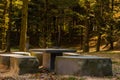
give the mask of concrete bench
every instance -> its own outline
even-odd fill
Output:
[[[21,74],[34,72],[38,71],[39,66],[39,62],[37,58],[33,56],[13,56],[10,58],[11,70],[12,72],[17,74]]]
[[[41,67],[43,63],[43,52],[38,52],[32,51],[30,52],[31,56],[34,56],[38,58],[40,65]]]
[[[28,52],[11,52],[14,54],[24,55],[26,56],[30,56],[32,55]]]
[[[13,56],[21,56],[23,55],[11,54],[0,54],[0,66],[1,64],[0,68],[4,69],[2,68],[6,69],[9,69],[10,67],[10,57]]]
[[[79,54],[70,52],[63,52],[63,56],[81,56]]]
[[[99,57],[93,56],[57,56],[56,58],[55,67],[55,71],[57,74],[64,75],[75,75],[90,76],[111,76],[112,74],[112,63],[110,58]]]

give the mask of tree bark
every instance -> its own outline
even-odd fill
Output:
[[[98,37],[96,47],[96,52],[100,51],[100,47],[101,39],[101,35],[99,31],[98,32]]]
[[[6,51],[4,52],[10,52],[11,50],[10,51],[11,46],[11,42],[10,39],[11,41],[10,36],[11,32],[11,28],[12,24],[11,26],[12,18],[12,13],[11,15],[12,9],[12,0],[8,1],[9,3],[9,11],[8,9],[9,17],[8,27],[7,34],[7,41],[6,39],[7,42],[6,47]]]
[[[101,29],[102,25],[104,25],[103,21],[102,23],[103,19],[102,17],[103,15],[103,5],[101,0],[96,0],[97,2],[98,8],[97,6],[97,11],[95,13],[96,18],[97,22],[96,20],[97,26],[96,24],[97,28],[97,38],[98,36],[96,47],[96,52],[100,51],[101,37]]]
[[[86,29],[85,27],[84,31],[83,44],[83,52],[89,52],[89,29],[86,25]]]
[[[48,0],[45,0],[45,4],[44,2],[45,8],[44,6],[45,11],[44,16],[45,14],[44,18],[44,22],[43,31],[43,47],[46,48],[47,46],[47,40],[48,28],[48,15],[47,17],[48,11],[47,12],[48,8]]]
[[[90,18],[89,13],[90,5],[89,1],[86,0],[85,3],[87,9],[86,10],[86,19],[85,24],[84,33],[83,46],[83,52],[89,52],[89,35],[90,31],[89,33],[90,29]]]
[[[22,19],[21,28],[20,41],[20,49],[18,50],[22,51],[26,51],[26,44],[27,32],[27,28],[28,24],[27,26],[28,14],[28,0],[23,0],[22,14]]]
[[[110,48],[108,49],[113,50],[114,46],[113,42],[114,44],[113,40],[113,36],[112,38],[113,34],[113,24],[111,24],[110,29],[111,30],[110,33],[111,38],[110,43]],[[111,7],[112,7],[111,10],[112,15],[113,14],[114,6],[114,0],[112,0]],[[113,19],[113,15],[112,16]]]
[[[8,12],[8,4],[7,0],[5,0],[4,5],[5,5],[3,15],[3,21],[2,34],[2,50],[4,50],[6,46],[6,31],[8,24],[7,26],[8,21],[7,23],[6,18],[8,18],[8,16],[6,15]]]

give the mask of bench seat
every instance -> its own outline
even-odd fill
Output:
[[[55,67],[55,71],[57,74],[66,75],[75,75],[90,76],[111,76],[112,74],[112,62],[110,58],[103,57],[91,56],[57,56],[56,58]]]

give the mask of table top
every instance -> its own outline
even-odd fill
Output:
[[[39,49],[30,49],[29,51],[42,52],[52,53],[56,53],[69,52],[76,52],[76,50],[74,49],[70,49],[58,48],[43,48]]]
[[[108,57],[104,57],[92,56],[57,56],[57,58],[66,58],[70,59],[68,58],[73,59],[77,59],[75,58],[80,59],[98,59],[102,60],[107,59],[112,59]]]

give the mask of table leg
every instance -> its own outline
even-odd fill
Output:
[[[48,68],[46,69],[50,69],[50,62],[51,54],[47,53],[43,53],[43,67]]]
[[[55,66],[55,62],[56,56],[62,56],[62,53],[51,53],[50,66],[50,70],[54,71]]]

